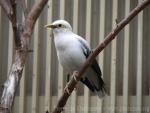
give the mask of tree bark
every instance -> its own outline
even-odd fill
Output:
[[[73,76],[76,76],[77,80],[80,80],[82,76],[86,70],[99,53],[114,39],[115,39],[115,37],[129,22],[141,11],[147,6],[150,4],[150,0],[144,0],[138,5],[137,6],[137,7],[133,9],[127,17],[123,19],[120,23],[116,24],[116,27],[107,35],[102,43],[97,46],[88,58],[82,67],[77,74],[75,71],[71,79],[67,85],[66,87],[68,87],[69,92],[72,93],[72,90],[73,92],[75,85],[76,87],[77,82],[74,78]],[[67,93],[67,91],[64,91],[64,92],[60,98],[58,102],[56,107],[54,109],[52,113],[61,113],[59,112],[63,111],[63,107],[64,107],[70,95],[70,94]]]
[[[29,52],[28,47],[31,37],[35,23],[41,12],[48,0],[39,0],[35,3],[25,19],[25,24],[22,29],[22,30],[17,27],[16,12],[16,7],[15,0],[0,0],[0,5],[1,5],[5,12],[12,24],[14,36],[15,44],[16,48],[14,57],[13,58],[13,62],[7,79],[3,86],[3,91],[2,96],[0,102],[0,113],[11,113],[11,109],[13,104],[16,90],[21,78],[23,69]]]
[[[23,26],[23,31],[21,31],[18,28],[15,23],[17,23],[13,20],[14,16],[13,18],[14,14],[16,18],[14,3],[13,5],[12,2],[12,0],[0,0],[0,3],[6,14],[12,23],[12,27],[14,25],[13,29],[14,33],[14,37],[16,44],[15,42],[17,49],[15,50],[15,54],[13,58],[13,62],[7,79],[5,83],[4,82],[4,87],[2,95],[0,102],[0,113],[11,113],[11,108],[13,104],[14,99],[16,90],[21,78],[23,69],[28,55],[28,47],[31,37],[35,23],[41,12],[44,6],[47,2],[49,0],[40,0],[36,2],[27,16],[25,20],[25,26]],[[150,4],[150,0],[145,0],[140,4],[130,13],[128,17],[127,17],[122,21],[115,26],[117,27],[113,29],[111,33],[107,35],[103,43],[97,46],[95,50],[93,52],[89,57],[83,66],[79,71],[79,73],[74,73],[73,77],[74,76],[76,76],[79,81],[80,79],[87,68],[99,53],[110,43],[121,30],[126,25],[143,9],[148,5]],[[59,101],[56,107],[53,112],[54,113],[60,113],[65,105],[70,95],[66,92],[64,92]],[[72,79],[69,81],[68,88],[69,89],[71,93],[77,83],[72,76]],[[21,35],[15,35],[15,33],[19,33],[14,31],[20,31],[20,34]],[[16,36],[20,37],[16,39]]]

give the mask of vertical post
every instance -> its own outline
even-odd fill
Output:
[[[19,102],[19,112],[22,113],[26,113],[25,107],[26,101],[26,74],[25,76],[26,70],[26,64],[23,70],[22,77],[20,83],[20,89]],[[25,6],[27,6],[27,0],[24,0]],[[22,21],[24,21],[24,14],[22,14]]]
[[[137,99],[137,113],[142,113],[142,47],[143,39],[142,41],[143,37],[143,11],[141,11],[138,16],[138,26],[137,30],[138,28],[137,32],[138,30],[137,34],[138,32],[137,39],[137,82],[135,83],[137,83],[136,87],[137,85],[136,89]],[[142,2],[142,0],[139,0],[139,2]]]
[[[1,71],[2,73],[2,36],[1,31],[2,29],[0,25],[0,73]],[[1,26],[2,24],[2,13],[1,15],[2,11],[1,13],[1,6],[0,9],[0,24]],[[0,87],[2,84],[2,76],[0,76]],[[1,96],[1,92],[0,93]],[[1,91],[1,88],[0,90]]]
[[[64,80],[63,69],[61,65],[60,64],[59,62],[58,67],[58,97],[60,97],[62,95],[64,87]],[[65,0],[60,0],[60,18],[63,19],[64,19],[65,11]]]
[[[38,113],[38,97],[39,91],[38,93],[39,89],[39,77],[38,68],[39,62],[38,64],[39,58],[37,57],[39,57],[38,53],[39,49],[39,35],[38,37],[39,33],[39,21],[38,19],[35,26],[34,35],[34,46],[33,50],[34,48],[33,59],[33,78],[32,91],[33,89],[32,96],[32,113]]]
[[[129,72],[129,67],[128,69],[129,65],[129,47],[130,49],[129,44],[129,34],[130,28],[128,24],[125,28],[124,35],[124,54],[123,69],[123,113],[128,113],[128,87],[129,81],[128,83],[129,78],[128,80]],[[127,16],[129,14],[130,10],[130,0],[126,0],[125,3],[125,16]]]
[[[91,33],[90,29],[91,31],[91,0],[87,0],[86,3],[86,39],[89,43],[90,45],[91,41],[91,37],[90,39]],[[90,93],[88,88],[85,86],[84,87],[84,113],[89,113],[89,106],[90,108],[89,103],[90,103],[89,100],[90,102],[89,96],[90,98]]]
[[[78,30],[78,0],[74,0],[73,3],[73,30],[76,34]],[[71,101],[71,113],[76,113],[77,111],[77,92],[75,91],[72,92]]]
[[[116,59],[117,61],[116,56],[116,40],[117,39],[113,40],[111,47],[111,83],[110,87],[111,85],[110,90],[110,107],[111,113],[115,113],[116,99]],[[118,0],[113,0],[113,5],[112,9],[113,7],[112,12],[112,25],[113,27],[116,26],[115,20],[117,19],[118,4]]]
[[[46,41],[47,39],[46,44],[46,78],[45,82],[46,80],[45,87],[45,111],[51,112],[49,111],[51,111],[51,107],[52,95],[51,96],[52,92],[51,79],[51,70],[52,72],[51,67],[52,63],[51,62],[52,49],[51,47],[52,43],[52,39],[50,38],[53,37],[49,35],[51,35],[49,30],[46,30],[47,34],[46,35]],[[52,21],[52,4],[53,0],[49,0],[48,3],[47,19],[47,23],[51,23]]]
[[[9,22],[9,31],[8,44],[8,62],[7,73],[9,73],[9,71],[11,67],[13,55],[13,32],[11,22]],[[6,74],[8,75],[10,74]]]
[[[19,112],[21,113],[25,113],[26,111],[25,110],[26,96],[26,91],[25,93],[26,85],[26,81],[25,70],[26,70],[24,67],[21,80],[20,85],[20,90],[19,103]]]
[[[105,0],[100,0],[100,23],[99,27],[100,25],[99,36],[99,40],[100,44],[104,39],[105,33]],[[104,70],[104,51],[102,51],[99,56],[99,64],[102,72],[102,76],[103,76]],[[97,113],[102,113],[103,101],[103,99],[99,99],[97,96],[98,100],[97,98],[97,108],[100,108],[98,109],[97,109]]]

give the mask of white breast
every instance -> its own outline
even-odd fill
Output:
[[[80,49],[80,44],[78,40],[72,36],[68,35],[63,36],[65,37],[60,36],[62,37],[55,37],[55,44],[57,52],[58,59],[60,63],[61,63],[64,68],[70,71],[78,70],[82,65],[85,61],[86,58],[85,57],[83,53],[81,47]]]

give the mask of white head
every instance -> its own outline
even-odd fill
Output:
[[[45,25],[46,28],[52,28],[52,30],[54,34],[57,33],[63,33],[67,31],[72,31],[72,27],[71,26],[67,21],[63,20],[57,20],[55,21],[51,24]]]

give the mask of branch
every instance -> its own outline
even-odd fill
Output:
[[[9,72],[8,77],[6,81],[3,86],[4,86],[2,96],[0,102],[0,113],[11,113],[11,109],[14,101],[15,94],[17,87],[19,84],[22,74],[23,69],[29,52],[28,48],[29,42],[30,41],[33,30],[35,23],[41,12],[48,0],[38,0],[33,6],[31,10],[25,19],[25,25],[23,28],[19,29],[19,27],[14,28],[19,32],[16,32],[16,36],[15,34],[14,37],[15,40],[18,35],[19,40],[16,40],[17,43],[14,44],[17,44],[20,39],[19,45],[19,49],[16,50],[13,59],[13,63]],[[5,0],[1,0],[0,1],[0,3],[8,16],[13,25],[14,24],[16,23],[16,19],[14,20],[11,18],[17,18],[12,16],[14,16],[16,15],[14,10],[16,9],[16,4],[14,7],[13,1],[11,2],[5,2]],[[9,15],[9,12],[11,12],[14,11],[10,19]],[[12,9],[8,9],[10,8],[7,6],[12,6]],[[7,1],[9,0],[6,0]],[[12,11],[9,11],[10,10]],[[21,34],[18,34],[19,33]]]
[[[11,19],[12,13],[13,15],[13,11],[12,8],[13,10],[10,0],[0,0],[0,4],[5,12],[9,19]]]
[[[16,4],[16,0],[10,0],[11,2],[13,15],[12,13],[10,20],[12,24],[13,31],[13,35],[15,43],[16,48],[20,47],[20,29],[16,28],[18,27],[17,24],[17,17]]]
[[[36,3],[36,5],[35,3],[28,15],[25,23],[26,24],[25,26],[26,30],[30,33],[28,34],[31,35],[33,31],[33,27],[34,27],[36,21],[44,7],[48,0],[38,0]]]
[[[16,34],[18,34],[17,31],[18,33],[17,29],[17,25],[16,20],[17,22],[16,15],[16,0],[0,0],[0,4],[5,12],[10,21],[11,21],[13,30],[13,34],[15,42],[16,47],[20,46],[19,45],[20,40],[19,42],[19,36]]]
[[[129,22],[142,10],[147,6],[150,4],[150,0],[145,0],[141,2],[137,7],[133,9],[129,15],[119,23],[116,26],[105,38],[103,42],[94,49],[93,53],[91,53],[91,54],[86,61],[82,67],[77,74],[75,71],[71,79],[68,84],[68,86],[69,92],[73,93],[72,92],[77,83],[73,76],[76,76],[79,81],[86,70],[90,65],[92,63],[93,59],[95,59],[98,54],[112,41],[115,37]],[[63,108],[65,105],[70,95],[69,95],[65,90],[63,94],[60,98],[58,102],[56,107],[55,108],[52,113],[60,113],[63,109]]]

